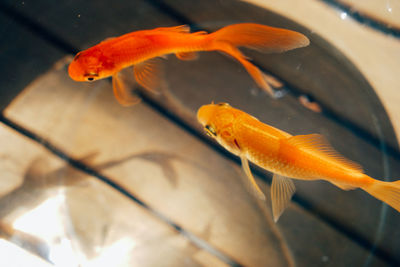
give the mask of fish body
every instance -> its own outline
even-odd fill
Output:
[[[335,151],[321,135],[315,134],[294,136],[281,130],[261,122],[252,116],[225,103],[202,106],[198,111],[197,116],[198,120],[205,128],[208,134],[214,138],[227,150],[241,158],[243,168],[249,179],[252,190],[258,198],[263,198],[263,194],[256,183],[248,165],[248,160],[274,174],[271,189],[273,211],[275,222],[279,218],[289,201],[295,190],[294,184],[291,179],[312,180],[326,180],[345,190],[360,188],[390,205],[400,212],[400,181],[390,182],[385,182],[374,179],[363,173],[361,166],[345,158]]]
[[[128,91],[118,77],[118,73],[125,68],[134,66],[134,74],[137,82],[148,90],[157,91],[160,84],[158,75],[160,71],[154,59],[169,54],[175,54],[179,59],[186,60],[196,59],[196,52],[203,51],[220,51],[233,57],[241,63],[259,86],[272,95],[271,85],[280,84],[276,80],[262,72],[241,53],[238,47],[246,47],[264,52],[281,52],[309,45],[309,39],[302,34],[294,31],[252,23],[242,23],[226,26],[215,32],[209,34],[203,31],[191,33],[188,26],[165,27],[148,30],[143,30],[130,33],[114,38],[110,38],[88,49],[78,53],[69,66],[68,71],[71,78],[76,81],[92,81],[112,76],[114,93],[118,101],[125,106],[131,104]]]
[[[159,28],[152,30],[143,30],[130,33],[114,38],[109,38],[102,42],[88,49],[77,54],[74,61],[69,65],[69,73],[72,79],[76,81],[88,81],[89,77],[95,80],[102,79],[111,76],[125,68],[145,61],[149,59],[171,53],[188,52],[195,50],[202,50],[204,44],[207,40],[203,34],[193,33],[188,33],[188,28],[184,26],[169,28]]]

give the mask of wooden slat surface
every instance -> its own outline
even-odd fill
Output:
[[[49,260],[56,264],[73,264],[78,262],[91,264],[121,266],[130,266],[142,263],[146,266],[200,266],[204,264],[214,266],[227,266],[223,262],[209,253],[198,248],[173,228],[141,206],[131,201],[110,187],[68,165],[49,153],[39,145],[26,138],[20,136],[10,129],[0,124],[0,135],[2,140],[7,139],[7,144],[0,147],[0,156],[7,155],[7,159],[0,162],[3,183],[0,201],[0,219],[1,225],[0,234],[24,247],[30,246],[32,252]],[[47,210],[44,214],[33,213],[27,223],[21,226],[21,217],[46,202],[58,201],[56,206]],[[65,247],[63,255],[71,254],[71,258],[56,257],[57,239],[71,242],[80,250],[74,252]],[[124,160],[113,162],[100,162],[99,167],[108,168],[123,164]],[[86,162],[95,158],[96,154],[91,153],[86,157]],[[58,232],[54,228],[65,229]],[[53,225],[56,221],[61,225]],[[44,236],[38,235],[47,232]]]

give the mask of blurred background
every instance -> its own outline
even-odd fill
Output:
[[[400,131],[400,96],[398,92],[400,61],[400,3],[394,0],[342,1],[324,0],[246,0],[191,1],[177,0],[86,1],[4,0],[0,2],[0,110],[0,255],[4,266],[353,266],[400,266],[400,214],[361,190],[344,191],[326,182],[295,181],[297,191],[289,207],[276,224],[272,221],[269,189],[272,175],[252,165],[257,181],[267,197],[266,203],[259,203],[246,189],[239,159],[227,152],[206,136],[194,117],[199,106],[213,102],[227,102],[271,125],[295,135],[315,133],[323,134],[341,154],[361,164],[368,175],[386,181],[397,180],[400,176],[398,136]],[[73,82],[68,76],[67,67],[73,55],[107,38],[138,30],[187,24],[195,31],[203,30],[212,32],[224,26],[242,22],[252,22],[294,30],[305,34],[311,41],[310,46],[280,54],[266,54],[243,49],[255,64],[282,84],[275,100],[257,86],[239,63],[217,52],[203,52],[196,61],[181,61],[172,55],[162,62],[166,87],[160,95],[149,94],[134,82],[131,69],[124,72],[124,77],[141,102],[130,108],[120,106],[115,99],[109,79],[88,83]]]

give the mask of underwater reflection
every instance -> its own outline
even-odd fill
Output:
[[[22,184],[18,187],[0,198],[0,236],[40,257],[54,263],[55,259],[56,248],[61,249],[66,253],[65,249],[69,246],[71,251],[71,245],[67,245],[71,242],[68,238],[62,238],[62,236],[68,236],[68,225],[65,224],[68,219],[68,211],[65,187],[76,186],[87,186],[90,177],[77,169],[68,164],[57,169],[49,171],[50,167],[46,159],[40,157],[33,160],[27,169],[24,175]],[[98,153],[91,153],[77,160],[85,164],[91,164]],[[121,159],[116,161],[99,164],[99,167],[112,167],[125,161],[127,159]]]

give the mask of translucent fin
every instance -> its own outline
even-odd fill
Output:
[[[272,182],[271,191],[272,206],[273,212],[274,221],[277,222],[279,218],[288,205],[295,191],[295,186],[293,182],[290,178],[276,174],[274,174]]]
[[[103,43],[114,39],[117,37],[109,37],[107,38],[100,42]]]
[[[246,184],[249,190],[253,195],[259,199],[264,200],[265,200],[265,196],[264,194],[259,187],[256,182],[255,179],[252,174],[249,166],[248,161],[245,155],[243,154],[241,157],[242,167],[248,179],[246,179]]]
[[[309,135],[301,135],[289,137],[287,140],[288,144],[304,149],[308,149],[320,154],[320,156],[325,157],[340,164],[349,169],[359,172],[364,172],[360,165],[345,158],[332,148],[332,147],[328,142],[322,135],[318,134],[311,134]]]
[[[373,183],[361,188],[376,198],[384,202],[389,205],[393,208],[400,212],[400,180],[392,182],[387,182],[376,180],[375,181],[375,178]]]
[[[123,106],[130,106],[136,104],[140,102],[140,98],[133,96],[122,80],[118,77],[119,73],[117,73],[112,76],[112,82],[114,95],[119,103]]]
[[[343,190],[352,190],[356,188],[356,187],[341,183],[334,182],[330,181],[331,183],[340,188]]]
[[[194,52],[179,52],[181,53],[176,53],[176,57],[181,60],[189,61],[190,60],[196,60],[198,57],[198,53]]]
[[[204,35],[209,33],[206,31],[199,31],[191,33],[191,35]]]
[[[294,31],[257,24],[251,23],[243,23],[239,24],[235,24],[227,26],[213,33],[215,41],[220,41],[231,44],[236,47],[242,46],[268,53],[284,52],[285,51],[309,45],[309,39],[302,34]]]
[[[166,27],[160,27],[153,30],[167,31],[176,32],[185,33],[189,33],[190,31],[190,27],[187,25],[178,25],[180,26]]]
[[[226,43],[220,43],[218,49],[218,50],[222,51],[233,57],[241,63],[257,84],[261,88],[271,96],[275,98],[275,93],[271,85],[277,85],[281,86],[282,84],[277,81],[270,76],[264,73],[257,67],[249,61],[247,59],[238,49],[231,45]]]
[[[276,88],[282,87],[283,85],[278,79],[272,76],[265,73],[263,73],[264,78],[267,82],[267,83]]]
[[[162,79],[161,78],[163,72],[160,63],[160,58],[153,58],[135,65],[134,68],[134,76],[137,82],[143,87],[151,92],[159,94],[161,90]]]

